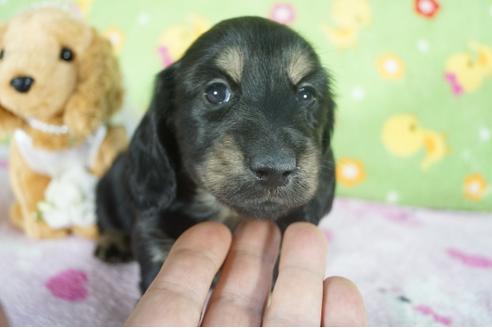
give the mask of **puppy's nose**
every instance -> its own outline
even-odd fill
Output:
[[[34,82],[34,78],[27,76],[18,76],[20,77],[16,77],[10,81],[10,85],[17,91],[21,93],[25,93],[29,91],[32,86]]]
[[[250,164],[250,168],[255,174],[257,179],[263,184],[269,187],[273,188],[287,185],[290,177],[296,168],[296,162],[295,157],[286,155],[281,156],[269,157],[259,157],[253,158]]]

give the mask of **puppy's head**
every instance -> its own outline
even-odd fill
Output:
[[[204,34],[190,47],[181,60],[169,69],[173,87],[172,94],[167,93],[173,103],[166,115],[166,119],[175,137],[178,146],[181,165],[195,183],[208,191],[223,203],[245,216],[274,219],[308,202],[316,192],[319,183],[329,183],[318,179],[322,165],[332,165],[322,162],[323,154],[328,151],[333,120],[333,102],[329,91],[328,78],[311,46],[300,36],[287,27],[261,18],[243,17],[221,22]]]

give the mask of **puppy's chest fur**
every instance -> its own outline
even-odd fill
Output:
[[[202,221],[207,220],[220,222],[226,225],[231,229],[234,229],[239,222],[241,218],[239,214],[236,211],[220,202],[217,198],[203,188],[198,188],[192,198],[190,202],[184,202],[178,205],[180,211],[185,214],[198,221]]]

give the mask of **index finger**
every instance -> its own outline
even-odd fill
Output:
[[[168,325],[177,326],[198,326],[202,309],[214,276],[219,270],[228,251],[231,241],[231,233],[224,225],[213,222],[206,222],[194,226],[182,234],[174,244],[161,270],[135,308],[125,325],[154,326],[164,326]]]
[[[270,305],[266,308],[263,324],[265,326],[319,326],[321,322],[321,315],[323,292],[323,279],[325,271],[326,251],[326,239],[315,225],[303,222],[298,222],[290,225],[285,232],[281,250],[278,278],[272,293]]]

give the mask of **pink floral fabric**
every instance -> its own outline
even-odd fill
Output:
[[[370,325],[428,325],[433,326],[478,325],[492,325],[492,221],[490,215],[435,211],[384,205],[345,198],[337,198],[332,212],[319,224],[329,242],[327,275],[340,275],[352,279],[359,287],[365,299]],[[116,265],[105,264],[93,257],[93,242],[73,237],[61,240],[31,241],[12,227],[8,221],[8,206],[12,198],[7,181],[8,162],[4,161],[0,168],[0,297],[12,325],[67,326],[104,326],[121,325],[138,299],[138,268],[135,263]]]

